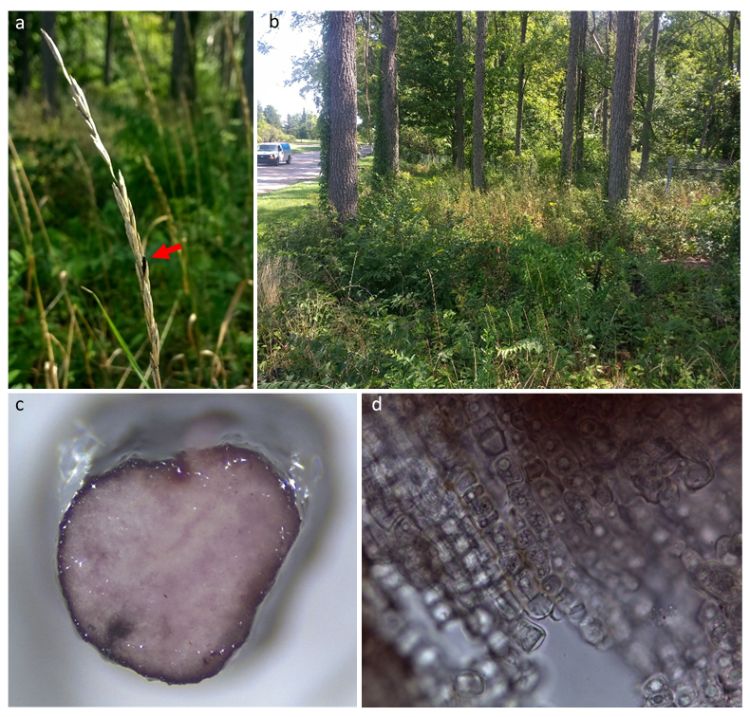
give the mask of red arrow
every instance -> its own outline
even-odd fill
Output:
[[[160,248],[153,254],[152,258],[159,259],[170,260],[170,255],[174,252],[180,251],[182,248],[181,244],[177,243],[177,244],[167,247],[166,245],[162,244]]]

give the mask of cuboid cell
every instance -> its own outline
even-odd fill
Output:
[[[676,685],[674,693],[675,702],[678,707],[689,707],[696,704],[697,696],[695,688],[691,684],[685,683]]]
[[[496,592],[492,597],[492,605],[501,617],[508,621],[513,621],[521,615],[522,611],[519,601],[512,592],[508,591]]]
[[[543,594],[539,593],[532,597],[527,604],[526,612],[534,619],[539,620],[546,618],[551,614],[554,606],[552,602]]]
[[[503,483],[507,485],[518,483],[523,481],[523,475],[513,464],[509,456],[503,455],[494,460],[491,465],[491,473]]]
[[[553,573],[546,576],[541,582],[542,588],[549,597],[556,598],[563,589],[563,583],[559,576]]]
[[[685,463],[680,472],[684,484],[687,489],[694,492],[702,489],[713,480],[715,475],[713,465],[707,461],[698,459],[688,458]]]
[[[647,678],[642,687],[642,693],[648,706],[657,707],[667,707],[674,705],[674,696],[670,687],[666,676],[661,673],[656,673]]]
[[[542,477],[546,472],[547,468],[545,463],[542,459],[535,457],[524,464],[523,471],[528,481],[531,482],[536,479]]]
[[[494,456],[503,453],[507,450],[506,440],[501,430],[497,426],[487,430],[477,438],[477,443],[486,455]]]
[[[453,478],[453,484],[457,493],[462,496],[471,490],[477,488],[479,483],[477,476],[473,471],[461,468]]]
[[[590,644],[603,649],[607,640],[608,635],[605,625],[597,618],[588,616],[581,621],[579,626],[581,634],[584,640]]]
[[[531,652],[539,648],[544,641],[547,635],[546,631],[538,625],[525,619],[521,619],[514,625],[512,635],[517,644],[527,653]]]
[[[455,676],[453,685],[456,693],[461,696],[466,696],[470,695],[475,696],[482,694],[484,690],[484,679],[475,670],[464,670]]]

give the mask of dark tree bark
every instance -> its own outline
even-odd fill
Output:
[[[340,221],[346,221],[356,216],[358,201],[357,174],[357,102],[355,13],[350,11],[326,13],[325,48],[328,89],[328,105],[326,109],[329,139],[326,153],[327,169],[327,191],[328,199]]]
[[[737,11],[730,11],[727,32],[728,37],[727,50],[727,60],[729,69],[732,74],[736,73],[739,77],[740,69],[740,53],[738,48],[735,65],[735,41],[734,43],[735,29],[738,24],[738,15]],[[732,122],[736,122],[739,128],[740,106],[740,93],[738,87],[730,87],[729,92],[728,103],[729,115]],[[730,143],[730,147],[724,147],[722,154],[724,157],[733,158],[735,149]]]
[[[364,88],[366,119],[366,125],[365,127],[367,140],[371,142],[372,136],[372,116],[369,92],[369,41],[371,14],[368,10],[365,14],[365,29],[363,47],[363,66]]]
[[[46,42],[41,42],[42,60],[42,91],[43,113],[45,118],[51,118],[59,115],[59,102],[57,90],[58,70],[55,60]],[[40,12],[41,26],[53,41],[57,42],[56,35],[56,12]]]
[[[244,40],[242,70],[244,87],[248,102],[248,107],[252,110],[254,103],[253,73],[254,61],[254,33],[253,12],[249,11],[245,13],[244,22]]]
[[[614,79],[613,84],[608,183],[608,201],[613,205],[628,198],[630,175],[630,158],[632,139],[632,124],[637,62],[639,12],[618,12]]]
[[[31,30],[29,26],[29,13],[25,12],[14,13],[16,20],[22,20],[24,25],[24,29],[16,32],[17,54],[14,59],[14,89],[16,96],[20,97],[28,95],[31,80],[30,67],[30,58],[29,37]],[[14,26],[12,21],[11,28]]]
[[[643,178],[647,176],[653,134],[652,117],[656,85],[656,58],[661,12],[657,11],[653,13],[651,38],[649,47],[648,62],[648,82],[646,103],[644,109],[644,115],[641,139],[642,150],[639,177]]]
[[[581,38],[585,31],[585,12],[570,12],[570,27],[566,79],[566,89],[562,146],[562,152],[561,173],[564,180],[571,181],[573,170],[573,145],[577,102],[578,72]]]
[[[113,11],[108,11],[104,13],[106,17],[105,38],[105,46],[103,70],[103,78],[104,84],[108,86],[111,82],[111,66],[112,52],[113,30]]]
[[[218,43],[219,41],[219,75],[222,89],[227,90],[231,84],[232,60],[229,54],[229,48],[230,42],[227,35],[233,32],[232,23],[225,19],[223,30],[219,34]]]
[[[383,12],[382,21],[382,46],[380,60],[380,90],[379,95],[378,122],[374,152],[374,172],[379,177],[391,179],[397,174],[399,163],[399,121],[397,89],[397,65],[396,52],[398,32],[398,18],[396,12]]]
[[[464,111],[465,99],[464,84],[465,80],[464,67],[463,12],[455,12],[456,18],[455,64],[455,90],[454,121],[452,149],[453,164],[457,170],[463,171],[465,167],[465,126]]]
[[[576,101],[575,134],[574,163],[574,172],[580,171],[583,165],[584,153],[584,125],[585,109],[586,87],[586,69],[585,62],[586,40],[588,28],[588,13],[584,13],[583,24],[580,40],[578,62],[578,75]]]
[[[171,73],[170,94],[173,99],[178,100],[184,95],[187,100],[191,101],[195,99],[197,91],[196,80],[196,48],[195,37],[200,13],[180,11],[175,13],[175,19],[173,37],[172,69]]]
[[[612,11],[607,11],[607,24],[604,38],[605,66],[605,76],[607,79],[603,89],[602,106],[602,145],[605,151],[608,149],[609,129],[609,117],[610,105],[609,101],[610,95],[609,79],[610,75],[610,61],[611,57],[610,48],[610,39],[613,27],[613,15]]]
[[[515,155],[520,156],[521,152],[523,115],[523,110],[526,80],[525,71],[525,64],[522,58],[519,67],[517,89],[517,102],[516,115],[515,138]],[[527,28],[529,12],[521,12],[520,17],[521,26],[520,33],[520,43],[522,53],[526,40]]]
[[[488,18],[486,10],[477,12],[474,88],[472,130],[472,189],[482,191],[486,189],[484,169],[484,106],[486,41]]]

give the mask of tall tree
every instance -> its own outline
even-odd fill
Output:
[[[254,34],[253,11],[246,11],[244,19],[244,40],[242,70],[243,80],[246,96],[248,101],[248,105],[251,109],[254,103],[253,76],[253,72],[254,54],[255,50],[254,45]]]
[[[737,22],[737,11],[729,11],[729,20],[727,32],[728,37],[727,50],[727,58],[729,70],[733,72],[735,70],[734,47],[734,39],[735,29]]]
[[[579,40],[578,61],[578,73],[576,97],[575,136],[574,159],[574,171],[579,172],[583,165],[584,149],[584,125],[586,90],[586,65],[585,61],[586,45],[586,40],[588,28],[588,12],[583,12],[583,25]]]
[[[365,12],[365,26],[363,48],[363,83],[365,106],[366,115],[365,134],[368,142],[372,141],[372,115],[369,89],[370,81],[369,65],[370,43],[371,11]]]
[[[46,42],[41,42],[42,60],[42,89],[43,113],[45,118],[56,117],[59,113],[59,102],[57,90],[58,73],[56,62]],[[49,35],[52,40],[56,42],[56,12],[41,12],[41,28]]]
[[[647,96],[645,105],[641,137],[642,152],[639,175],[642,179],[647,175],[653,134],[652,114],[655,96],[656,80],[656,58],[661,12],[655,11],[652,18],[651,37],[648,58],[648,75]]]
[[[588,32],[588,13],[583,13],[583,26],[580,39],[580,45],[578,49],[578,82],[576,90],[576,135],[574,152],[573,167],[574,171],[578,172],[583,166],[583,122],[586,111],[586,36]]]
[[[195,39],[200,13],[195,12],[177,11],[175,15],[173,38],[172,67],[170,86],[170,94],[173,99],[179,100],[183,95],[190,101],[195,99],[197,90],[196,81],[196,44]]]
[[[455,84],[454,125],[452,139],[452,157],[455,168],[461,171],[465,169],[465,126],[464,111],[465,99],[464,84],[465,80],[464,57],[463,14],[460,10],[455,13],[456,19],[456,33],[454,62]]]
[[[488,15],[486,11],[477,11],[475,62],[473,109],[472,124],[472,186],[474,190],[484,191],[486,187],[484,169],[484,108],[486,40],[488,20]]]
[[[374,175],[383,178],[394,178],[398,171],[399,161],[399,122],[397,88],[397,66],[396,51],[398,35],[398,17],[396,12],[383,11],[382,24],[379,89],[379,102],[374,153]]]
[[[111,82],[111,68],[114,20],[114,15],[112,11],[107,11],[105,14],[105,45],[103,69],[103,80],[105,85],[109,85]]]
[[[524,98],[526,82],[524,57],[522,55],[519,67],[517,87],[517,100],[516,115],[515,138],[515,155],[519,157],[521,153],[523,114]],[[526,40],[527,28],[529,12],[525,11],[520,13],[520,20],[521,24],[520,33],[520,40],[521,52],[522,54]]]
[[[570,12],[570,24],[566,78],[566,86],[564,120],[562,140],[562,152],[561,173],[564,180],[568,181],[572,178],[573,170],[573,150],[576,107],[577,109],[578,70],[582,35],[585,33],[585,24],[586,12]]]
[[[634,103],[637,59],[639,12],[618,12],[614,78],[613,83],[608,182],[608,199],[611,205],[627,199],[629,193],[633,108]]]
[[[611,55],[610,50],[610,39],[613,28],[613,11],[606,11],[607,18],[604,36],[604,49],[605,63],[604,74],[607,79],[604,84],[603,88],[602,105],[602,145],[605,151],[607,150],[609,136],[610,88],[609,84]]]
[[[350,11],[326,12],[324,20],[324,46],[327,86],[324,90],[323,129],[326,135],[323,157],[325,164],[324,179],[327,185],[327,197],[341,222],[356,217],[358,201],[357,172],[357,99],[355,13]]]
[[[229,46],[234,43],[229,36],[233,33],[232,23],[225,19],[223,31],[219,33],[218,44],[219,76],[222,90],[227,91],[230,85],[232,68],[232,61],[229,51]]]

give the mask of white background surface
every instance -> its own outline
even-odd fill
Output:
[[[305,54],[311,44],[320,46],[320,26],[292,29],[291,24],[293,19],[291,11],[285,11],[280,17],[277,13],[273,13],[279,20],[279,28],[270,29],[270,14],[257,12],[254,19],[257,39],[268,44],[269,50],[268,54],[255,53],[255,101],[264,107],[269,104],[275,107],[284,122],[288,114],[300,113],[304,110],[318,116],[313,93],[300,94],[301,85],[288,86],[286,82],[290,79],[293,69],[293,59]]]
[[[12,705],[353,705],[356,701],[357,520],[356,395],[339,393],[297,396],[260,394],[144,395],[57,394],[36,392],[24,394],[24,412],[15,410],[16,397],[11,397],[9,408],[10,424],[10,701]],[[218,675],[196,685],[172,686],[146,680],[131,671],[104,660],[96,649],[79,638],[66,609],[56,578],[55,559],[57,528],[61,517],[59,451],[80,433],[79,422],[104,436],[116,425],[137,430],[155,419],[167,432],[170,412],[177,424],[199,418],[218,408],[247,416],[249,431],[258,443],[275,442],[274,451],[319,443],[324,472],[320,485],[314,486],[301,533],[272,592],[258,614],[249,640]],[[282,426],[294,426],[285,434]]]

